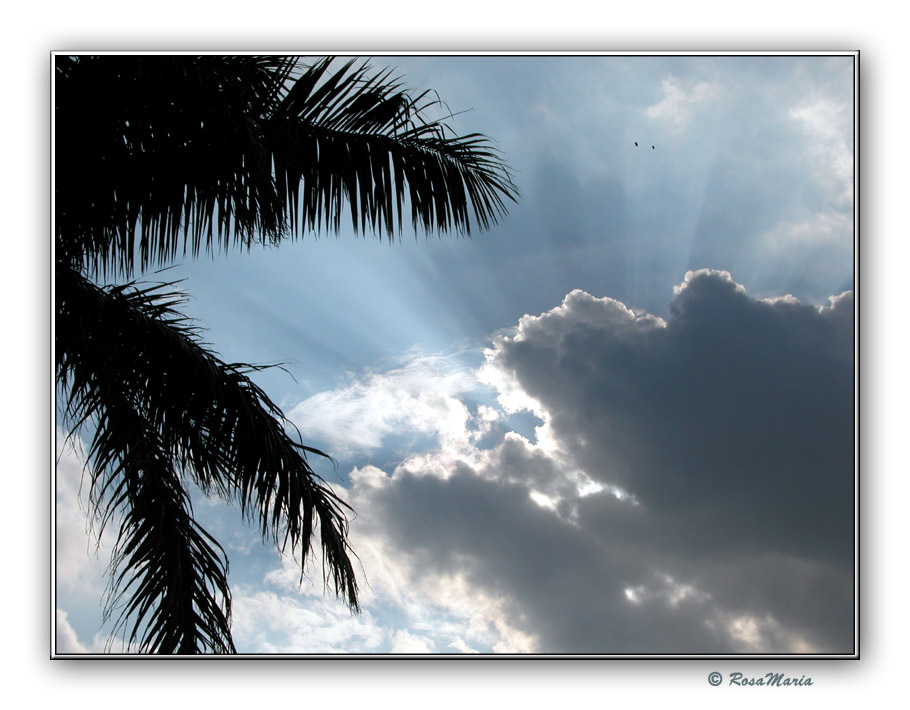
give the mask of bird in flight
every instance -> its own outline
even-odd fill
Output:
[[[656,146],[652,145],[652,150],[656,148],[654,147]]]
[[[633,144],[637,147],[638,147],[638,143],[636,142]]]

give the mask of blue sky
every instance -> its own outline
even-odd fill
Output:
[[[354,618],[316,582],[298,587],[299,570],[239,523],[238,513],[196,498],[196,512],[230,554],[235,643],[245,653],[789,653],[853,651],[853,461],[854,59],[848,56],[380,56],[375,67],[394,66],[414,90],[435,89],[456,115],[454,128],[493,137],[514,172],[522,197],[499,226],[468,239],[404,234],[393,244],[344,231],[264,250],[182,264],[167,275],[186,277],[188,309],[226,360],[287,363],[258,379],[312,443],[340,461],[318,469],[355,508],[352,537],[364,568],[364,614]],[[99,607],[106,556],[87,555],[84,516],[76,506],[79,470],[73,454],[65,453],[57,479],[57,648],[98,651],[106,638]]]

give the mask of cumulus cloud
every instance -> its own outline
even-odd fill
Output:
[[[409,618],[397,630],[413,635],[415,619],[438,619],[416,640],[400,633],[387,643],[415,648],[548,653],[852,653],[854,640],[853,299],[848,291],[821,307],[800,304],[794,298],[755,299],[726,272],[691,271],[677,289],[666,320],[635,311],[619,302],[576,291],[548,313],[523,318],[512,335],[501,336],[487,353],[484,380],[503,384],[503,410],[524,401],[540,420],[533,437],[500,430],[496,442],[461,459],[426,450],[388,471],[370,467],[354,470],[348,495],[358,513],[352,528],[376,602]]]
[[[785,300],[770,302],[752,299],[726,272],[690,272],[677,291],[669,323],[634,314],[614,302],[578,292],[569,295],[561,308],[525,322],[516,338],[502,342],[494,356],[501,365],[513,371],[530,395],[545,403],[556,435],[594,479],[631,488],[639,500],[653,508],[678,513],[691,507],[734,502],[744,515],[739,524],[752,523],[763,537],[797,538],[814,550],[845,539],[850,552],[852,536],[853,441],[849,434],[853,425],[852,337],[852,300],[842,299],[826,311]],[[819,523],[810,525],[800,512],[803,505],[820,510]],[[768,514],[776,523],[757,518]]]
[[[318,561],[300,587],[300,569],[288,558],[258,581],[234,585],[234,638],[244,653],[525,653],[591,654],[852,653],[854,648],[853,294],[834,295],[825,306],[804,305],[794,298],[755,299],[725,271],[689,272],[676,289],[666,319],[576,289],[543,315],[522,317],[516,328],[495,337],[481,368],[471,369],[453,359],[418,357],[387,372],[370,372],[295,408],[295,421],[307,427],[351,435],[351,452],[380,447],[394,433],[420,433],[395,464],[352,466],[341,496],[352,504],[351,540],[362,564],[362,615],[355,616],[323,589]],[[58,645],[84,648],[61,612],[58,616]]]

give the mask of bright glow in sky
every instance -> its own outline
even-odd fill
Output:
[[[292,375],[274,369],[256,378],[312,444],[339,459],[338,469],[314,462],[356,511],[351,537],[362,564],[363,614],[355,618],[317,583],[298,586],[299,570],[241,524],[238,512],[196,497],[195,513],[230,554],[236,647],[243,653],[854,653],[854,529],[853,512],[854,58],[848,56],[377,56],[375,67],[396,66],[409,87],[436,90],[454,112],[459,133],[481,132],[498,141],[523,196],[498,227],[468,239],[404,236],[393,245],[349,233],[305,238],[281,248],[181,264],[191,313],[226,361],[284,362]],[[57,651],[101,651],[107,634],[100,617],[107,547],[96,556],[78,505],[79,456],[66,450],[57,471]]]

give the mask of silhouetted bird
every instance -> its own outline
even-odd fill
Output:
[[[638,147],[638,143],[636,142],[633,144],[637,147]]]
[[[652,145],[652,150],[656,148],[654,147],[656,146]]]

